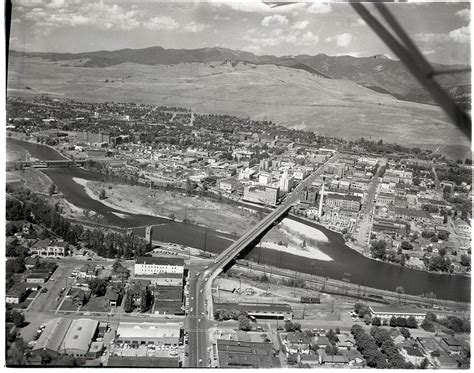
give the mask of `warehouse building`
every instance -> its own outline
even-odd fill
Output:
[[[138,346],[141,345],[169,346],[178,346],[181,331],[181,327],[179,323],[142,323],[138,324],[134,323],[121,322],[118,327],[116,333],[116,344],[125,344]]]
[[[78,320],[73,320],[63,341],[60,348],[62,354],[68,355],[81,358],[85,358],[93,339],[94,339],[98,330],[99,321],[88,319],[76,319]]]
[[[184,261],[182,258],[170,257],[140,257],[135,261],[134,272],[135,276],[151,276],[159,274],[183,274],[184,270]]]

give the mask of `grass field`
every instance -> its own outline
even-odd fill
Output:
[[[64,67],[62,61],[50,62],[35,58],[10,58],[7,94],[27,96],[45,94],[87,101],[111,101],[144,103],[192,108],[195,112],[228,114],[262,120],[267,119],[288,127],[306,129],[328,135],[353,139],[362,137],[404,144],[470,146],[469,142],[450,123],[439,107],[397,100],[389,95],[380,94],[349,81],[318,78],[304,71],[270,65],[239,64],[235,67],[230,64],[208,64],[188,63],[176,65],[166,65],[148,66],[129,63],[103,68]]]

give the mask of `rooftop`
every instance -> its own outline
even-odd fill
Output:
[[[132,323],[121,322],[117,329],[117,336],[123,339],[140,338],[179,338],[181,328],[179,323],[149,323],[147,322],[138,324]]]
[[[61,349],[72,349],[81,350],[87,352],[89,349],[90,344],[98,326],[98,321],[89,319],[77,319],[73,320],[63,341],[61,345]]]
[[[170,257],[140,257],[136,259],[136,264],[148,264],[163,265],[180,266],[184,266],[184,261],[182,258]]]
[[[36,345],[33,347],[33,351],[46,349],[54,351],[59,351],[63,340],[71,323],[71,319],[61,318],[57,318],[46,324],[46,326],[43,332],[37,341]]]
[[[391,306],[370,306],[369,308],[372,312],[377,313],[399,314],[420,315],[426,315],[426,311],[416,309],[404,308],[399,308]]]

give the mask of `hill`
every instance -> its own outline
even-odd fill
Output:
[[[264,120],[271,120],[288,127],[306,129],[327,135],[355,139],[363,137],[409,145],[415,143],[428,146],[449,145],[470,145],[447,119],[439,107],[410,102],[400,101],[389,95],[376,92],[347,80],[325,79],[304,70],[272,65],[256,65],[245,62],[195,63],[183,63],[175,65],[146,65],[127,63],[100,68],[94,68],[63,66],[65,61],[50,62],[40,58],[12,57],[9,64],[8,95],[33,95],[44,94],[87,101],[104,101],[133,102],[186,107],[202,113],[219,113]]]
[[[279,57],[268,55],[258,56],[252,53],[222,48],[204,48],[191,50],[179,49],[165,49],[158,46],[140,49],[125,49],[113,51],[98,51],[73,54],[69,53],[28,53],[11,51],[11,56],[39,57],[51,61],[64,61],[65,65],[88,67],[106,67],[128,62],[146,65],[171,65],[192,62],[200,62],[205,63],[229,61],[239,61],[257,64],[271,64],[304,70],[322,77],[349,80],[379,92],[390,94],[399,99],[423,103],[435,103],[427,91],[422,88],[406,69],[400,61],[391,60],[382,55],[358,58],[349,56],[328,56],[324,54],[319,54],[314,56],[304,55]],[[437,79],[459,103],[469,107],[471,87],[470,74],[441,75]],[[463,68],[467,66],[449,66],[434,64],[435,70],[445,70],[451,68]]]

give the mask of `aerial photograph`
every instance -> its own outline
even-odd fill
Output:
[[[5,251],[5,368],[90,368],[405,369],[470,369],[472,174],[471,122],[471,6],[469,2],[352,1],[168,0],[5,0],[4,109]]]

